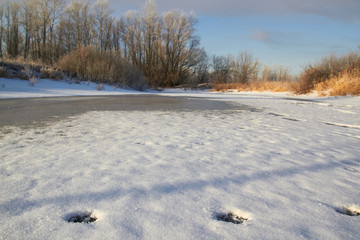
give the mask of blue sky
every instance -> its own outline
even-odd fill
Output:
[[[351,51],[359,51],[360,39],[360,0],[155,0],[157,6],[160,11],[165,11],[171,9],[181,9],[187,12],[194,11],[199,20],[197,30],[201,40],[201,44],[209,54],[224,55],[230,54],[235,55],[242,51],[249,51],[263,64],[273,65],[275,64],[288,66],[295,75],[304,67],[319,60],[323,57],[332,54],[340,55],[349,53]],[[121,15],[128,10],[139,9],[145,0],[109,0],[109,5],[114,8],[114,15]]]

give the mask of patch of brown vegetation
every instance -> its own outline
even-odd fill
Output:
[[[292,81],[285,81],[281,82],[277,81],[257,81],[255,82],[251,82],[247,84],[237,83],[232,83],[214,84],[213,89],[214,91],[218,91],[222,92],[234,90],[239,92],[242,91],[257,91],[262,92],[266,91],[279,92],[289,92],[293,91],[294,87],[297,83]]]
[[[336,77],[332,77],[328,80],[314,85],[314,91],[318,92],[319,95],[324,96],[328,95],[329,96],[340,96],[351,95],[360,96],[360,69],[355,69],[357,70],[347,71],[345,72]]]

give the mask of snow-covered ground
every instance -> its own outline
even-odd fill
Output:
[[[0,99],[9,98],[18,98],[41,97],[47,97],[70,96],[76,96],[99,95],[112,95],[140,93],[138,91],[130,90],[126,90],[119,88],[115,88],[109,85],[105,85],[103,90],[97,90],[97,84],[90,82],[83,81],[79,83],[72,81],[54,81],[46,79],[40,79],[34,86],[30,86],[29,81],[14,79],[8,79],[0,78]]]
[[[33,128],[7,127],[0,129],[0,239],[304,239],[360,239],[360,216],[349,216],[341,213],[341,207],[349,207],[360,212],[360,97],[319,98],[314,96],[291,96],[285,93],[215,93],[174,90],[167,90],[159,94],[171,96],[204,97],[214,100],[248,105],[257,110],[189,111],[119,111],[103,112],[93,111],[56,122],[48,126]],[[41,80],[35,87],[19,92],[17,86],[11,87],[10,80],[0,79],[0,98],[31,96],[44,96],[49,93],[70,96],[74,95],[109,94],[105,91],[90,90],[84,94],[77,93],[85,89],[72,90],[75,85],[60,85],[58,93],[52,92],[52,87],[41,89]],[[80,211],[92,213],[98,220],[92,223],[67,223],[68,217]],[[216,220],[217,214],[231,212],[249,219],[240,225]],[[118,90],[115,94],[123,94],[124,90]]]

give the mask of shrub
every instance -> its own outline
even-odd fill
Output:
[[[38,82],[38,78],[36,77],[36,73],[34,69],[34,68],[29,65],[25,65],[23,71],[20,72],[23,74],[23,78],[21,79],[28,80],[29,80],[29,85],[33,87]],[[19,75],[21,75],[20,73]]]
[[[97,87],[96,85],[97,90],[100,90],[98,91],[104,90],[105,87],[104,84],[97,84]]]
[[[19,56],[15,58],[9,58],[5,57],[1,58],[1,61],[8,64],[15,65],[23,66],[28,65],[33,67],[38,66],[43,64],[40,62],[36,62],[30,59],[26,59],[23,57],[21,56]]]
[[[62,71],[58,70],[58,69],[46,67],[42,67],[40,70],[40,78],[43,79],[47,79],[60,80],[65,78],[65,77]]]
[[[326,82],[332,79],[338,79],[339,76],[343,76],[345,73],[349,73],[360,70],[360,55],[357,53],[351,53],[344,56],[339,57],[333,56],[323,58],[319,63],[313,65],[309,65],[300,76],[298,83],[298,86],[293,90],[297,94],[305,94],[315,90],[316,86],[326,85],[325,81]]]
[[[319,94],[323,96],[327,95],[334,96],[355,95],[360,96],[360,69],[354,69],[356,70],[351,70],[343,72],[339,76],[335,77],[331,77],[329,80],[322,82],[319,83],[314,86],[314,90],[318,92]]]
[[[26,60],[20,57],[19,57],[15,59],[2,59],[2,62],[0,62],[1,67],[0,68],[0,77],[9,78],[18,78],[24,80],[30,80],[31,76],[34,75],[38,78],[40,70],[41,67],[34,62],[29,60]]]
[[[84,48],[80,48],[68,54],[61,59],[58,64],[61,69],[70,73],[71,76],[76,76],[81,79],[90,79],[97,82],[106,83],[115,85],[126,86],[139,90],[144,90],[146,84],[142,75],[135,67],[130,64],[123,58],[122,58],[120,53],[114,53],[99,51],[92,47],[86,47]]]
[[[34,76],[34,72],[32,68],[30,67],[32,66],[26,65],[24,67],[23,73],[24,71],[24,76],[27,78],[23,80],[29,80]]]
[[[34,76],[32,76],[29,80],[29,85],[33,87],[34,85],[35,87],[35,85],[38,81],[38,79]]]
[[[0,78],[6,78],[7,74],[6,73],[6,69],[4,67],[0,67]]]

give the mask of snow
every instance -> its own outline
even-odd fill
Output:
[[[21,98],[44,97],[74,96],[114,95],[125,94],[132,94],[136,93],[139,94],[140,92],[132,90],[127,90],[119,88],[115,88],[109,85],[105,85],[104,90],[97,90],[97,84],[90,82],[83,81],[77,83],[73,81],[54,81],[47,79],[40,79],[34,86],[30,86],[29,81],[14,79],[8,79],[0,78],[0,99],[11,98]]]
[[[149,111],[93,111],[65,119],[43,127],[25,128],[8,126],[0,129],[0,239],[348,239],[360,239],[360,216],[348,216],[337,211],[349,206],[358,211],[360,204],[360,97],[340,97],[292,96],[287,93],[219,93],[172,90],[167,89],[159,95],[193,98],[206,98],[210,101],[225,101],[240,105],[248,105],[257,110]],[[97,91],[92,87],[85,91],[86,86],[56,82],[41,81],[34,87],[11,85],[13,80],[0,79],[0,98],[17,97],[60,96],[137,93],[125,90]],[[91,212],[98,220],[92,223],[69,223],[65,221],[72,213]],[[230,212],[249,219],[242,224],[217,221],[216,214]]]

